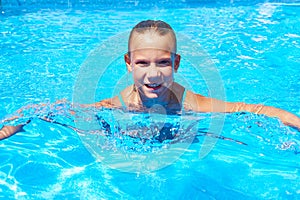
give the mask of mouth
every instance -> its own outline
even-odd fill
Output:
[[[145,84],[146,87],[153,90],[156,90],[162,87],[162,84],[158,84],[154,83],[155,84]]]

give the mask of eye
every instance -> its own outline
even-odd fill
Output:
[[[171,60],[169,59],[165,59],[160,61],[159,60],[158,65],[162,67],[165,66],[170,66],[171,64]]]
[[[145,67],[148,66],[148,62],[146,61],[144,61],[140,60],[142,61],[138,61],[134,64],[141,67]]]

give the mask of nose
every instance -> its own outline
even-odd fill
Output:
[[[148,72],[147,73],[149,80],[150,81],[156,81],[154,80],[160,77],[160,71],[157,66],[153,63],[151,63],[151,65],[147,68]]]

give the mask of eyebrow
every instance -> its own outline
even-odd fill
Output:
[[[156,59],[154,60],[158,61],[169,60],[167,61],[172,60],[172,57],[171,56],[167,56],[169,57],[164,57]],[[148,58],[137,58],[136,61],[143,61],[150,60]]]

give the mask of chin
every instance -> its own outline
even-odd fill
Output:
[[[159,98],[159,95],[155,94],[145,94],[145,96],[146,98],[155,100]]]
[[[144,96],[145,98],[152,99],[156,99],[160,96],[156,93],[147,91],[140,91],[143,97]]]

